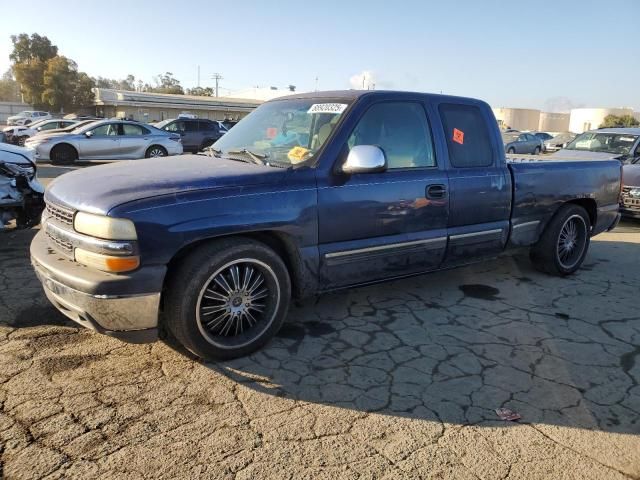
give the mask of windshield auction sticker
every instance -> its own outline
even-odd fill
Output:
[[[344,112],[348,105],[340,103],[321,103],[312,105],[307,112],[309,114],[340,114]]]

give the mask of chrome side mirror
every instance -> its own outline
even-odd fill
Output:
[[[371,145],[359,145],[351,148],[347,158],[342,167],[342,171],[349,174],[356,173],[372,173],[385,171],[387,167],[387,161],[384,153],[381,148]]]
[[[93,131],[87,131],[86,133],[85,131],[85,135],[87,138],[91,138],[93,135]]]

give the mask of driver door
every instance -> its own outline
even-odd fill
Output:
[[[437,164],[430,126],[423,104],[417,101],[377,102],[365,111],[348,140],[346,150],[358,145],[373,145],[382,148],[387,161],[387,171],[349,174],[336,171],[331,185],[318,189],[321,287],[327,289],[363,283],[435,269],[442,263],[447,243],[447,226],[449,206],[447,173],[443,166]]]

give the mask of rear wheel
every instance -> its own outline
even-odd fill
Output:
[[[541,149],[539,146],[537,148],[536,146],[533,152],[533,155],[539,155],[541,151]]]
[[[515,154],[515,148],[512,147],[508,149],[507,152],[509,154]]]
[[[235,238],[215,241],[201,247],[185,258],[170,279],[165,299],[166,327],[188,350],[205,359],[228,359],[246,355],[259,348],[275,335],[280,328],[287,313],[291,292],[291,286],[288,272],[281,258],[264,244],[249,239]]]
[[[567,204],[560,208],[545,229],[536,245],[531,250],[531,258],[536,268],[547,273],[563,276],[574,273],[581,266],[587,253],[590,241],[590,232],[591,228],[589,216],[583,207],[573,204]]]
[[[61,144],[53,147],[50,153],[50,159],[52,164],[57,165],[65,165],[73,163],[78,157],[77,151],[71,145],[65,144]]]
[[[148,148],[145,154],[145,157],[148,158],[163,157],[167,156],[167,152],[165,148],[161,146],[156,145],[152,145],[152,146]]]

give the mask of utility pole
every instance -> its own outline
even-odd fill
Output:
[[[215,80],[215,96],[218,97],[219,95],[219,80],[223,79],[223,76],[219,73],[215,73],[210,77]]]
[[[315,90],[317,93],[318,89],[318,76],[316,76],[315,79]]]
[[[197,68],[197,87],[200,88],[200,65],[198,65]]]

